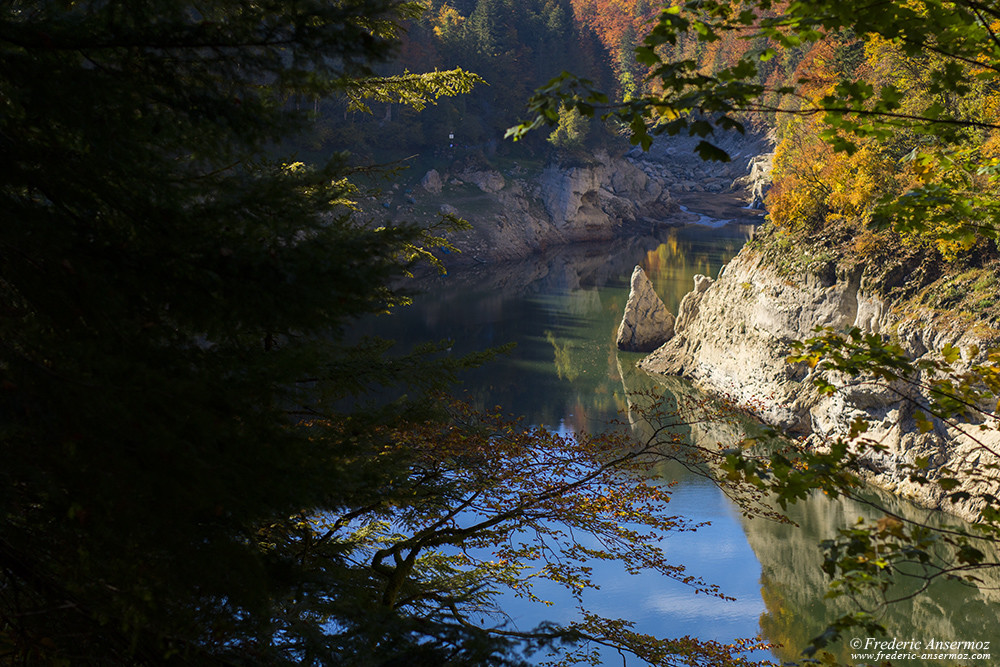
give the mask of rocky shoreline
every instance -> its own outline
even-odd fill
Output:
[[[469,221],[472,229],[448,235],[460,253],[443,258],[451,266],[515,260],[561,245],[610,239],[698,221],[701,214],[723,220],[760,218],[762,211],[750,208],[766,187],[768,174],[760,168],[771,146],[766,137],[757,137],[734,143],[731,149],[735,159],[727,163],[703,163],[684,141],[646,153],[635,149],[619,156],[600,151],[592,156],[562,155],[543,165],[498,165],[474,156],[455,161],[446,167],[429,169],[414,183],[358,203],[361,209],[376,221],[430,222],[446,213]]]
[[[770,229],[746,246],[716,277],[696,276],[694,289],[683,298],[668,341],[638,363],[648,373],[683,376],[710,393],[723,396],[747,408],[765,422],[806,439],[808,446],[822,447],[833,438],[846,436],[852,419],[863,416],[871,425],[866,436],[887,446],[885,453],[867,453],[867,478],[877,486],[930,507],[938,507],[972,520],[977,516],[982,501],[951,502],[937,485],[911,482],[905,466],[921,458],[929,459],[928,478],[944,477],[947,470],[998,462],[990,450],[1000,452],[1000,432],[995,428],[980,431],[978,424],[935,421],[933,431],[921,434],[914,419],[915,401],[927,399],[910,385],[884,386],[871,382],[842,380],[842,387],[832,396],[820,395],[813,386],[811,372],[807,365],[786,363],[790,341],[808,339],[817,325],[842,330],[852,327],[892,336],[913,359],[930,358],[945,345],[984,351],[1000,344],[1000,331],[987,327],[971,327],[953,318],[934,317],[934,313],[899,307],[878,288],[883,268],[817,254],[812,262],[789,270],[774,232]],[[959,489],[973,494],[991,489],[963,482]]]

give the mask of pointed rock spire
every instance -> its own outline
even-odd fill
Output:
[[[640,266],[636,266],[631,277],[631,287],[623,318],[618,331],[617,340],[618,348],[625,351],[650,352],[674,336],[674,318],[656,293],[651,282]]]

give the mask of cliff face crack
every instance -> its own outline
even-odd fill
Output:
[[[845,322],[855,325],[857,321],[859,310],[859,294],[861,286],[861,280],[863,271],[861,267],[855,267],[846,275],[846,284],[843,294],[843,317]]]

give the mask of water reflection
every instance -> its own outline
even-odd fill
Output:
[[[566,422],[592,431],[626,407],[618,367],[618,353],[614,341],[618,325],[627,300],[629,279],[634,265],[643,264],[667,305],[675,310],[682,295],[691,289],[695,273],[715,274],[737,252],[750,234],[750,225],[730,225],[722,229],[691,227],[663,230],[656,236],[649,235],[596,244],[578,244],[544,256],[507,264],[473,267],[423,281],[413,306],[399,309],[391,318],[375,318],[363,332],[407,342],[453,339],[452,353],[457,355],[514,342],[518,346],[505,358],[467,375],[461,388],[479,405],[503,405],[509,412],[524,415],[530,423],[551,425]]]
[[[716,273],[743,245],[752,227],[735,225],[715,230],[697,227],[665,231],[661,236],[636,238],[615,243],[567,248],[546,257],[499,267],[482,267],[434,279],[424,284],[426,293],[390,318],[377,318],[366,333],[409,341],[453,339],[452,355],[516,341],[514,352],[467,376],[461,389],[482,407],[499,404],[512,413],[524,415],[529,424],[543,424],[562,432],[594,431],[627,414],[629,392],[647,377],[633,366],[642,355],[619,353],[614,342],[634,265],[643,264],[664,300],[675,308],[682,295],[691,289],[695,273]],[[671,508],[679,515],[710,523],[696,532],[672,534],[664,547],[672,563],[688,565],[689,573],[719,587],[736,601],[694,595],[690,587],[654,574],[630,575],[616,563],[595,563],[594,576],[602,590],[585,601],[594,612],[635,621],[637,631],[668,637],[689,635],[726,642],[758,634],[757,620],[765,608],[759,592],[760,569],[732,507],[713,485],[702,479],[663,469],[664,480],[682,482],[673,488]],[[530,628],[542,620],[569,621],[576,615],[575,605],[557,586],[539,592],[556,603],[546,608],[512,599],[504,607],[518,628]]]
[[[837,617],[858,610],[860,605],[878,612],[879,620],[888,634],[876,640],[967,642],[997,642],[1000,632],[1000,573],[990,571],[975,573],[983,582],[977,587],[965,582],[941,579],[916,596],[921,580],[903,578],[889,593],[889,598],[908,598],[887,606],[879,605],[877,599],[827,598],[830,580],[821,569],[823,555],[819,548],[821,541],[835,537],[838,529],[854,525],[860,518],[873,522],[885,515],[876,506],[917,523],[934,526],[965,524],[955,517],[919,507],[873,488],[866,491],[862,501],[843,498],[833,500],[820,493],[787,508],[786,514],[791,524],[738,514],[747,541],[760,565],[760,596],[765,607],[758,620],[762,637],[775,645],[774,654],[782,661],[802,660],[802,651]],[[679,429],[687,443],[706,448],[734,443],[755,427],[734,413],[727,419],[696,420],[700,404],[697,393],[681,378],[653,377],[623,369],[622,378],[629,392],[629,421],[636,438],[644,441],[651,437],[654,426],[646,421],[643,400],[647,393],[662,395],[671,406],[695,405],[685,412],[694,418]],[[868,639],[862,630],[847,632],[841,641],[827,648],[841,664],[853,664],[851,639]],[[682,481],[684,485],[709,483],[702,474],[672,463],[660,471],[664,478]],[[936,659],[911,659],[892,663],[915,667],[968,664],[992,664],[988,661],[953,661]],[[716,545],[723,552],[729,545]]]
[[[466,376],[460,390],[482,407],[501,404],[507,411],[564,432],[595,431],[618,417],[630,419],[638,438],[648,434],[632,409],[635,391],[652,390],[669,401],[701,400],[683,381],[650,377],[633,367],[640,355],[618,353],[613,341],[625,304],[632,267],[641,263],[669,308],[674,311],[696,274],[714,275],[742,247],[750,228],[731,225],[721,229],[687,228],[617,242],[566,248],[545,257],[507,265],[466,270],[426,281],[414,305],[364,324],[362,333],[400,340],[403,345],[426,340],[452,339],[452,354],[458,355],[512,342],[518,345],[510,354]],[[665,480],[676,482],[670,507],[680,515],[711,523],[697,532],[672,535],[665,548],[673,562],[687,564],[690,573],[720,586],[735,602],[693,595],[689,588],[668,579],[629,575],[612,563],[604,563],[594,574],[602,589],[598,597],[587,601],[597,613],[636,620],[636,630],[662,636],[691,636],[726,641],[763,631],[766,638],[785,645],[775,653],[782,659],[797,659],[802,648],[848,603],[824,598],[827,583],[820,569],[817,543],[859,516],[872,516],[864,506],[816,498],[792,508],[792,517],[802,528],[743,518],[733,504],[698,471],[672,464],[659,470]],[[891,608],[884,620],[892,637],[971,641],[991,639],[1000,623],[995,594],[945,583],[913,601]],[[568,621],[576,611],[556,600],[556,606],[538,609],[515,599],[507,610],[519,627],[531,627],[540,620]],[[740,426],[708,421],[681,426],[685,438],[700,443],[732,442]]]
[[[845,598],[823,598],[828,582],[820,568],[822,557],[816,546],[821,540],[833,536],[837,528],[852,525],[858,518],[875,519],[882,515],[868,505],[845,499],[833,501],[819,494],[790,508],[789,515],[800,527],[781,525],[763,521],[744,521],[747,538],[762,565],[761,592],[768,611],[760,617],[761,628],[767,638],[784,646],[776,652],[781,659],[792,660],[831,621],[839,615],[856,609],[852,600]],[[940,580],[919,596],[893,604],[883,610],[879,620],[887,628],[887,639],[930,641],[996,641],[1000,634],[1000,605],[996,577],[981,589],[955,581]],[[870,491],[873,499],[910,519],[939,525],[943,521],[958,523],[957,519],[917,508],[894,497]],[[989,661],[951,661],[914,659],[898,663],[907,667],[927,667],[954,664],[994,664]],[[856,630],[830,651],[845,663],[851,658],[850,640],[864,636],[864,632]],[[916,581],[902,584],[892,595],[899,596],[913,592]]]

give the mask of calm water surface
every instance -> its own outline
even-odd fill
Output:
[[[529,423],[567,432],[596,431],[628,411],[628,392],[652,387],[666,396],[682,384],[653,379],[633,367],[640,355],[618,352],[614,343],[634,265],[642,265],[672,313],[698,273],[714,277],[749,237],[752,226],[731,224],[718,228],[689,226],[622,241],[569,248],[520,263],[463,270],[430,281],[414,304],[378,321],[371,333],[402,341],[453,339],[453,355],[514,342],[513,352],[466,376],[460,391],[482,406],[502,405],[508,412],[524,415]],[[826,588],[815,544],[860,516],[872,516],[865,506],[817,498],[794,507],[791,515],[801,528],[744,518],[713,484],[692,474],[664,468],[664,480],[678,482],[672,493],[671,511],[697,522],[710,522],[696,532],[673,534],[663,546],[673,563],[686,564],[689,573],[720,586],[735,602],[698,595],[679,582],[652,575],[630,575],[611,562],[594,571],[601,590],[584,599],[595,613],[634,620],[636,630],[664,637],[692,636],[726,642],[763,633],[766,639],[784,646],[756,657],[792,660],[829,621],[850,606],[823,598]],[[983,593],[954,584],[934,587],[931,591],[893,609],[883,618],[892,638],[953,641],[1000,640],[1000,617],[997,593]],[[513,599],[505,606],[514,627],[528,630],[542,620],[571,621],[576,612],[569,599],[553,588],[549,608]],[[897,663],[906,666],[994,663],[913,660]],[[720,434],[710,431],[690,433],[691,438],[714,438]],[[850,659],[846,641],[835,651],[842,660]],[[623,664],[618,654],[609,654],[607,664]],[[919,514],[917,509],[900,506],[900,511]],[[1000,665],[999,641],[994,652]]]

